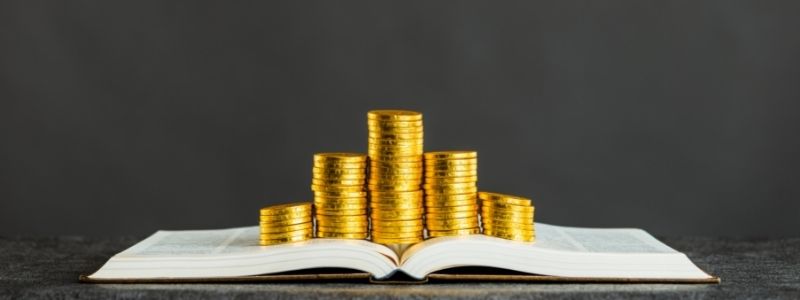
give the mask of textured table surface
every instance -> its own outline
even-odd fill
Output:
[[[800,238],[769,240],[755,240],[675,237],[662,239],[667,244],[688,254],[691,259],[703,269],[722,278],[722,284],[683,285],[679,284],[540,284],[489,283],[404,285],[386,285],[343,283],[223,284],[78,284],[78,275],[95,271],[111,256],[137,242],[140,238],[90,239],[77,237],[32,238],[0,237],[0,298],[183,298],[190,299],[213,298],[337,298],[398,298],[402,297],[425,298],[516,298],[520,299],[547,298],[586,298],[607,299],[630,298],[695,298],[699,297],[730,298],[800,298]]]

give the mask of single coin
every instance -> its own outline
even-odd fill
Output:
[[[432,185],[444,185],[456,183],[470,183],[475,184],[477,181],[477,176],[468,176],[466,177],[444,177],[434,178],[426,177],[424,180],[425,184]]]
[[[424,226],[424,221],[420,218],[421,219],[407,220],[372,220],[371,224],[373,229],[384,231],[388,231],[387,228],[411,228],[419,226]]]
[[[420,155],[383,155],[379,153],[370,153],[370,157],[373,161],[384,162],[415,162],[420,161],[421,157]]]
[[[285,238],[275,239],[260,239],[259,244],[262,246],[267,246],[286,243],[298,242],[308,240],[312,238],[313,238],[313,234],[309,233],[309,234],[301,236],[293,236]]]
[[[443,194],[439,194],[433,193],[435,194],[426,193],[425,198],[426,201],[434,202],[447,201],[471,201],[477,204],[478,202],[477,193],[467,193],[457,194],[453,193]]]
[[[402,202],[385,204],[380,202],[376,203],[374,202],[370,203],[370,207],[374,210],[387,210],[396,209],[400,210],[411,209],[423,209],[423,203],[416,201],[412,201],[414,202],[410,202],[404,203]]]
[[[323,202],[321,201],[319,202],[315,200],[315,209],[320,210],[345,210],[362,209],[366,209],[368,206],[368,201],[365,199],[357,199],[362,201],[355,202],[357,201],[349,202],[332,202],[334,201]]]
[[[367,218],[367,215],[360,215],[344,216],[340,216],[316,215],[315,218],[320,222],[330,222],[334,223],[349,222],[366,222]]]
[[[424,132],[412,133],[398,133],[380,132],[368,131],[368,138],[379,140],[411,140],[424,139]]]
[[[436,220],[454,219],[472,217],[477,217],[478,215],[477,209],[472,211],[462,211],[440,212],[430,212],[426,213],[426,219],[429,220],[433,219]]]
[[[477,166],[478,162],[476,158],[470,159],[456,159],[442,160],[430,159],[426,157],[424,161],[427,166],[433,166],[440,167],[444,169],[453,166]]]
[[[352,163],[346,162],[327,162],[321,163],[315,162],[313,166],[315,168],[324,169],[329,170],[327,169],[344,170],[364,170],[367,166],[367,161],[363,162]]]
[[[370,165],[369,167],[370,171],[376,171],[401,170],[405,170],[408,172],[424,172],[423,163],[421,159],[417,159],[410,162],[390,162],[370,161]]]
[[[535,208],[531,206],[501,206],[487,205],[483,202],[481,206],[481,211],[488,213],[496,214],[512,214],[533,215],[535,211]]]
[[[499,223],[495,224],[494,222],[489,222],[487,223],[483,223],[481,224],[483,228],[488,230],[507,231],[513,231],[517,230],[526,231],[531,231],[531,232],[535,231],[535,227],[532,223],[524,224],[519,224]]]
[[[375,185],[368,185],[368,189],[371,191],[410,191],[420,190],[420,185],[379,185],[381,186]]]
[[[412,181],[418,184],[422,184],[423,180],[422,176],[418,174],[412,174],[390,175],[386,175],[372,174],[369,178],[369,182],[384,182],[393,183],[407,181]],[[381,185],[380,183],[377,185]]]
[[[278,233],[295,231],[300,230],[313,230],[313,222],[307,222],[305,223],[293,224],[289,225],[279,226],[275,226],[269,223],[264,224],[260,224],[260,233]]]
[[[285,226],[304,223],[311,222],[312,218],[311,216],[306,216],[295,218],[291,218],[287,219],[283,218],[273,218],[276,216],[260,216],[259,224],[262,226]]]
[[[322,238],[329,238],[352,239],[366,239],[368,235],[366,232],[358,233],[350,233],[330,232],[326,232],[318,231],[317,233],[317,237]]]
[[[477,165],[425,165],[425,172],[430,172],[434,173],[441,172],[477,172]]]
[[[420,189],[413,191],[369,191],[369,196],[375,198],[382,198],[386,199],[390,198],[401,199],[421,199],[423,196],[423,191]]]
[[[289,213],[294,213],[311,212],[311,202],[294,202],[296,203],[291,203],[275,205],[267,206],[260,209],[260,215],[277,215]]]
[[[332,179],[328,180],[312,179],[312,185],[318,185],[323,186],[321,185],[336,186],[361,186],[365,183],[365,179]]]
[[[452,177],[462,177],[477,176],[478,173],[477,170],[465,171],[435,171],[425,170],[425,177],[428,178]]]
[[[311,187],[312,191],[319,192],[331,193],[336,192],[359,192],[364,191],[364,186],[360,185],[350,186],[346,186],[340,185],[336,186],[320,185],[313,185],[312,183]]]
[[[423,209],[410,209],[408,210],[372,210],[370,213],[370,218],[373,220],[387,221],[388,220],[412,220],[421,219],[423,215]]]
[[[400,133],[405,134],[422,133],[423,131],[423,126],[415,127],[388,127],[374,126],[368,125],[368,131],[374,133],[385,134],[389,134]]]
[[[441,187],[439,186],[423,185],[426,195],[434,196],[439,197],[446,197],[441,195],[454,194],[462,194],[473,193],[477,192],[477,186],[473,185],[465,187],[463,186],[456,186],[456,184],[451,184],[453,185],[449,185]]]
[[[460,226],[473,224],[471,227],[477,227],[478,221],[477,215],[473,217],[458,218],[450,219],[426,219],[425,222],[430,228],[431,225],[438,226],[453,226],[457,225]]]
[[[313,161],[316,162],[326,163],[327,162],[353,162],[358,163],[365,162],[367,158],[365,154],[361,153],[337,152],[330,152],[326,153],[318,153],[314,154]]]
[[[365,215],[369,212],[365,207],[360,209],[334,209],[330,210],[324,209],[316,209],[316,215],[337,216],[352,216]]]
[[[264,215],[260,215],[260,219],[264,221],[268,221],[275,220],[279,221],[281,220],[296,219],[307,218],[311,216],[312,212],[311,210],[305,211],[293,210],[284,212],[283,214]]]
[[[368,183],[368,187],[380,190],[396,190],[390,187],[396,187],[400,186],[405,187],[416,187],[411,190],[418,190],[422,184],[421,178],[416,180],[412,179],[406,180],[390,180],[370,179]]]
[[[284,232],[278,232],[266,233],[264,232],[260,233],[260,239],[279,239],[296,236],[304,236],[313,233],[313,227],[310,228],[306,228],[299,230]]]
[[[351,192],[346,192],[348,191],[342,192],[339,191],[335,192],[314,192],[315,198],[323,198],[327,199],[338,198],[360,198],[367,197],[367,192],[362,190],[363,191]]]
[[[424,145],[424,137],[411,138],[399,139],[393,137],[391,138],[381,138],[381,134],[376,133],[371,136],[368,135],[368,140],[367,138],[368,145],[372,145],[376,146],[380,145],[385,146],[415,146]]]
[[[528,206],[532,206],[532,200],[524,197],[497,193],[482,191],[478,193],[479,198],[492,201],[499,204],[519,205]]]
[[[429,230],[428,232],[428,236],[432,237],[453,236],[466,235],[479,234],[481,229],[477,228],[467,228],[467,229],[445,230],[440,231],[434,230]]]
[[[429,208],[437,208],[444,209],[450,207],[466,207],[474,205],[477,206],[475,200],[452,201],[445,200],[443,201],[435,201],[425,200],[425,206]]]
[[[422,127],[424,123],[420,120],[412,121],[388,121],[382,120],[368,119],[368,127],[387,128],[407,128]]]
[[[414,111],[404,110],[372,110],[367,113],[368,120],[395,121],[422,121],[422,114],[418,112]]]
[[[359,224],[337,223],[334,225],[328,224],[318,223],[317,229],[318,231],[335,232],[369,232],[367,224]]]
[[[440,213],[463,212],[474,212],[477,216],[478,212],[478,204],[470,204],[472,205],[452,206],[426,206],[426,213],[432,213],[436,214]]]
[[[427,159],[460,159],[477,158],[477,152],[475,151],[433,151],[424,153]]]
[[[373,230],[370,234],[374,237],[383,238],[413,238],[421,236],[423,234],[421,230],[420,231],[402,232],[382,232]]]

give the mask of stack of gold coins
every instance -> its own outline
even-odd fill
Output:
[[[358,153],[320,153],[314,155],[314,164],[312,174],[312,189],[315,195],[314,197],[315,215],[317,223],[317,237],[324,238],[362,239],[368,238],[368,207],[367,194],[365,190],[366,179],[367,159],[366,155]]]
[[[370,161],[368,188],[370,193],[371,221],[371,237],[374,242],[391,245],[403,245],[416,243],[422,241],[424,229],[423,219],[424,211],[422,200],[423,194],[421,188],[423,172],[423,134],[422,113],[398,110],[375,110],[368,112],[368,153]]]
[[[425,177],[425,185],[424,183],[426,213],[425,218],[428,237],[433,237],[476,234],[480,233],[478,217],[477,188],[477,152],[473,151],[439,151],[424,153]]]
[[[301,241],[313,238],[312,207],[311,202],[301,202],[264,207],[260,211],[260,244],[265,246],[270,245]]]
[[[481,222],[484,234],[506,239],[527,242],[533,242],[535,238],[534,219],[534,208],[531,200],[523,197],[487,192],[479,192],[478,194],[481,204]]]

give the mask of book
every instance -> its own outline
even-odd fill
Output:
[[[259,227],[246,227],[214,230],[160,231],[112,257],[95,273],[80,278],[85,282],[201,282],[351,279],[370,279],[378,282],[400,277],[409,280],[509,280],[532,281],[650,282],[716,283],[719,279],[701,270],[686,255],[671,248],[641,229],[604,229],[565,227],[536,223],[537,239],[532,243],[517,242],[479,234],[475,235],[443,237],[429,239],[410,247],[400,255],[388,247],[365,240],[331,239],[313,239],[297,243],[269,246],[258,246]],[[333,274],[322,270],[336,270]]]

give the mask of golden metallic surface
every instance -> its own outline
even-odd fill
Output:
[[[470,206],[477,205],[475,200],[460,200],[456,201],[456,200],[451,201],[447,200],[438,201],[425,200],[425,204],[424,204],[426,208],[443,209],[450,207],[466,207]]]
[[[359,224],[339,223],[335,223],[335,225],[327,224],[318,224],[317,229],[318,231],[333,232],[368,232],[368,228],[367,224]]]
[[[421,209],[424,207],[422,202],[416,201],[407,202],[403,203],[404,202],[392,203],[378,203],[372,202],[369,206],[374,210],[382,210],[403,209],[401,210],[410,209]]]
[[[465,171],[437,171],[425,170],[425,177],[428,178],[451,177],[462,177],[477,176],[478,173],[477,170]]]
[[[477,227],[478,221],[477,215],[472,217],[459,218],[445,219],[426,219],[425,221],[426,225],[431,226],[431,225],[438,226],[460,226],[472,224],[475,226],[468,226],[471,227]]]
[[[434,173],[443,172],[477,172],[477,165],[424,165],[425,172],[430,172]]]
[[[372,110],[367,113],[368,120],[393,121],[422,121],[422,114],[418,112],[414,111],[404,110]]]
[[[424,137],[413,138],[399,139],[393,137],[389,138],[380,138],[381,134],[376,133],[377,137],[368,137],[368,145],[379,146],[394,146],[403,147],[410,146],[408,147],[419,146],[424,145]]]
[[[463,159],[441,160],[434,160],[425,158],[424,163],[425,161],[426,166],[434,166],[446,169],[453,166],[466,166],[470,167],[477,168],[478,163],[477,159]]]
[[[270,223],[260,223],[260,233],[278,233],[295,231],[300,230],[313,230],[313,222],[307,222],[305,223],[299,223],[295,224],[287,225],[276,226]]]
[[[412,133],[404,133],[382,132],[376,132],[372,131],[368,133],[368,139],[377,140],[413,140],[424,139],[424,132]]]
[[[420,190],[410,191],[369,191],[370,196],[374,198],[395,199],[421,199],[423,196],[423,192],[420,188]]]
[[[477,210],[470,211],[462,211],[440,212],[435,213],[431,212],[426,213],[426,220],[442,220],[455,219],[473,217],[479,216]]]
[[[492,229],[500,231],[511,231],[515,230],[530,231],[535,231],[534,224],[530,223],[524,224],[504,223],[500,223],[496,224],[493,222],[489,222],[487,223],[483,223],[482,226],[485,229]]]
[[[411,191],[420,190],[420,184],[402,185],[397,184],[393,185],[372,185],[370,184],[367,186],[370,191],[395,191],[399,192],[406,191]]]
[[[344,170],[364,170],[367,166],[367,162],[350,163],[340,162],[327,162],[323,163],[314,163],[313,167],[321,169]]]
[[[320,222],[342,223],[349,222],[366,222],[368,216],[364,215],[342,216],[315,215],[316,219]]]
[[[423,125],[423,120],[408,121],[388,120],[384,120],[368,119],[367,123],[368,127],[385,128],[407,128],[422,127]]]
[[[343,201],[331,201],[319,200],[315,199],[315,210],[345,210],[360,209],[364,209],[368,207],[368,201],[363,198],[355,198],[356,201],[349,201],[351,202]]]
[[[393,134],[397,133],[404,134],[409,134],[422,133],[424,128],[420,126],[418,127],[398,127],[382,126],[378,126],[368,125],[369,132],[379,133],[384,134]]]
[[[421,209],[395,210],[375,210],[373,209],[370,213],[370,218],[373,220],[385,221],[394,220],[410,220],[421,219],[425,210]]]
[[[319,215],[332,216],[353,216],[366,215],[368,211],[366,207],[362,208],[356,209],[333,209],[329,210],[323,209],[317,209],[315,213],[318,217]]]
[[[327,193],[338,192],[359,192],[364,191],[364,186],[360,185],[354,186],[337,186],[317,185],[313,185],[312,183],[311,187],[312,191],[317,192],[323,192]]]
[[[308,240],[312,238],[313,238],[313,234],[309,232],[309,234],[301,236],[294,236],[285,238],[273,239],[260,239],[259,244],[262,246],[266,246],[287,243],[296,242]]]
[[[272,221],[279,221],[291,219],[295,219],[310,218],[313,211],[309,210],[307,211],[288,211],[282,214],[266,215],[259,215],[260,220],[267,222]]]
[[[342,186],[363,186],[365,182],[365,179],[337,179],[323,180],[314,178],[312,181],[312,185],[320,185],[337,186],[335,187]]]
[[[470,204],[472,205],[452,206],[426,206],[426,214],[452,213],[453,212],[474,212],[477,216],[479,209],[477,204]]]
[[[473,184],[477,182],[477,176],[466,176],[464,177],[427,177],[424,179],[424,183],[430,185],[444,185],[456,183],[473,183]]]
[[[457,186],[454,184],[442,187],[427,185],[423,185],[423,189],[425,190],[426,196],[437,197],[447,197],[444,195],[457,194],[461,194],[474,193],[478,190],[476,185],[472,184],[469,186]]]
[[[311,216],[306,216],[291,218],[280,217],[276,218],[276,216],[261,216],[260,219],[259,224],[263,226],[284,226],[304,223],[311,222],[312,218]]]
[[[432,151],[425,153],[425,158],[428,159],[460,159],[477,158],[477,151]]]
[[[328,173],[330,174],[322,173],[312,173],[312,179],[323,180],[365,180],[367,177],[367,172],[365,168],[358,174],[340,174]],[[357,170],[355,169],[346,169],[349,170]]]
[[[424,172],[423,166],[424,164],[421,159],[417,159],[410,162],[392,162],[370,161],[369,167],[370,171],[383,170],[391,170],[399,168],[402,169],[406,169],[409,171]]]
[[[424,226],[424,223],[422,219],[415,219],[413,220],[372,220],[372,228],[376,230],[387,231],[388,228],[412,228],[418,226]]]
[[[444,230],[429,230],[428,232],[428,236],[431,237],[454,236],[461,235],[466,235],[479,234],[481,229],[477,228],[464,228],[466,229]]]
[[[479,198],[483,200],[489,200],[499,204],[519,205],[526,206],[532,206],[532,200],[524,197],[497,193],[482,191],[478,193]]]
[[[413,244],[418,243],[423,241],[423,237],[416,238],[398,239],[380,238],[372,237],[371,240],[375,243],[387,245],[406,244]]]
[[[477,204],[478,202],[477,193],[464,193],[460,194],[451,193],[447,194],[425,194],[425,200],[432,202],[449,201],[471,201]]]
[[[400,238],[414,238],[422,236],[422,231],[402,232],[382,232],[373,230],[370,234],[374,237],[381,238],[393,238],[391,239]]]
[[[375,174],[372,175],[374,176],[369,178],[368,182],[373,185],[398,184],[411,184],[422,185],[423,179],[420,175],[408,175],[410,174],[402,175],[394,175],[382,176]]]
[[[275,205],[267,206],[260,209],[260,215],[277,215],[289,213],[295,213],[310,212],[312,207],[310,202],[294,202],[296,203],[291,203]]]
[[[421,155],[406,156],[408,155],[383,155],[379,153],[369,155],[372,161],[379,162],[402,162],[406,163],[413,162],[417,162],[421,160]]]
[[[366,162],[367,158],[365,154],[361,153],[339,152],[329,152],[327,153],[318,153],[314,154],[313,159],[315,163],[319,162],[320,163],[336,162],[349,163],[359,163]]]
[[[486,205],[483,202],[481,206],[481,211],[486,213],[497,214],[511,214],[534,215],[535,208],[531,206],[502,206]]]
[[[317,233],[317,237],[320,238],[328,238],[351,239],[366,239],[368,235],[368,233],[364,232],[359,233],[351,232],[353,233],[332,232],[328,232],[318,231]]]
[[[350,198],[361,198],[369,196],[366,191],[362,190],[363,191],[349,192],[334,191],[330,192],[314,192],[315,198],[322,198],[326,199],[343,198],[343,199]]]
[[[341,176],[339,177],[354,176],[356,177],[361,176],[365,176],[365,169],[360,169],[356,168],[354,169],[332,168],[326,168],[315,166],[312,169],[312,174],[315,176],[319,175],[321,177],[326,177],[324,178],[330,177]]]

